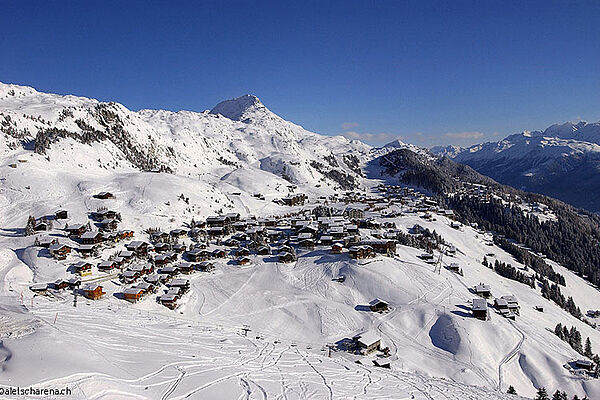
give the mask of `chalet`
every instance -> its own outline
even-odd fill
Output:
[[[302,194],[297,194],[293,195],[290,195],[280,200],[285,205],[290,206],[303,205],[306,199],[306,195]]]
[[[134,287],[141,289],[142,291],[142,295],[144,295],[155,292],[156,288],[157,287],[153,284],[149,282],[143,282],[138,284]]]
[[[136,281],[140,276],[140,273],[131,269],[126,269],[120,276],[120,280],[124,282],[125,283],[132,283]]]
[[[230,224],[230,219],[225,216],[209,216],[206,220],[206,225],[209,227],[223,227]]]
[[[176,243],[178,244],[174,244],[171,246],[172,250],[178,253],[182,253],[186,251],[186,245],[182,243]]]
[[[369,307],[371,311],[376,312],[383,312],[388,311],[389,307],[388,303],[377,298],[376,298],[369,302]]]
[[[115,268],[116,266],[115,262],[112,260],[107,260],[100,262],[97,266],[98,270],[109,271]]]
[[[389,256],[396,254],[396,242],[393,240],[388,240],[382,239],[380,240],[370,240],[362,241],[360,245],[366,245],[371,247],[376,253],[385,254]]]
[[[90,256],[96,253],[97,247],[97,245],[89,244],[82,244],[78,246],[77,250],[80,255],[85,258]]]
[[[226,239],[226,240],[222,242],[222,245],[229,247],[238,247],[240,244],[240,240],[237,239],[233,237],[232,238]]]
[[[64,279],[58,279],[52,284],[53,288],[57,290],[61,290],[65,289],[69,287],[69,283],[68,280]]]
[[[107,293],[103,292],[103,287],[97,284],[91,283],[93,284],[89,284],[83,288],[83,293],[86,298],[94,300],[99,299],[105,294]]]
[[[347,218],[350,219],[363,219],[364,217],[364,210],[358,207],[347,207],[344,211],[343,215]]]
[[[193,262],[205,261],[210,259],[211,258],[211,254],[212,253],[207,250],[198,249],[195,249],[188,251],[185,255],[188,261]]]
[[[359,229],[357,225],[353,224],[349,224],[345,226],[346,231],[351,234],[357,234],[359,233]]]
[[[132,259],[134,255],[135,254],[131,251],[127,250],[123,250],[118,253],[119,257],[123,258],[123,259],[128,261]]]
[[[152,232],[150,236],[150,240],[154,243],[164,242],[168,242],[170,239],[170,234],[165,232],[159,231],[155,231],[157,232]]]
[[[81,278],[79,277],[74,277],[67,280],[67,284],[69,289],[74,289],[79,288],[82,282]]]
[[[472,300],[472,312],[474,317],[483,320],[487,320],[487,315],[488,309],[486,300],[482,298],[477,298]]]
[[[247,227],[247,226],[246,222],[240,221],[239,221],[232,224],[232,228],[236,231],[245,231]]]
[[[335,242],[331,247],[331,253],[334,254],[341,254],[343,250],[343,246],[341,243]]]
[[[177,295],[176,295],[172,293],[167,293],[159,297],[159,301],[162,302],[160,303],[170,309],[175,309],[177,306],[176,302],[177,300]]]
[[[112,231],[107,231],[103,230],[102,233],[102,238],[104,242],[109,243],[117,243],[120,239],[120,237],[116,232]]]
[[[88,276],[92,274],[92,264],[88,262],[80,261],[72,265],[73,269],[74,268],[75,273],[79,274],[81,276]]]
[[[178,275],[179,269],[177,266],[166,266],[162,268],[160,270],[161,275],[162,274],[166,274],[170,276]]]
[[[70,246],[69,246],[65,244],[55,243],[51,245],[50,245],[48,249],[51,255],[55,258],[60,260],[64,260],[68,254],[70,254],[71,250],[72,250]]]
[[[190,284],[188,279],[174,279],[169,283],[168,287],[171,288],[178,288],[182,294],[188,291],[190,287]]]
[[[107,219],[104,219],[98,223],[101,230],[112,231],[117,229],[118,225],[118,221],[115,219],[105,218]]]
[[[208,237],[212,238],[219,237],[225,235],[226,232],[224,227],[214,226],[207,229],[207,233]]]
[[[434,255],[430,253],[423,253],[418,257],[425,261],[429,263],[431,262],[435,262],[434,257]]]
[[[102,242],[103,238],[100,232],[95,231],[95,232],[89,231],[91,232],[84,232],[80,237],[80,242],[83,244],[97,244]]]
[[[211,256],[214,258],[223,258],[226,256],[226,252],[222,249],[216,249],[212,251]]]
[[[366,332],[356,336],[352,338],[357,348],[361,354],[368,355],[380,350],[381,344],[381,339],[379,335],[373,332]]]
[[[579,359],[574,362],[574,363],[577,368],[584,369],[590,371],[592,371],[594,368],[594,364],[593,362],[588,360]]]
[[[36,238],[36,239],[34,242],[34,246],[38,246],[44,248],[48,248],[51,246],[50,245],[58,243],[58,240],[54,238],[43,238],[40,240]]]
[[[121,230],[117,232],[117,233],[121,240],[122,239],[128,239],[133,238],[134,234],[134,231],[132,230]]]
[[[299,242],[300,247],[307,249],[314,249],[315,247],[315,240],[311,238],[304,238],[306,239],[301,239]]]
[[[501,299],[506,301],[507,306],[508,310],[509,310],[515,314],[519,315],[519,307],[520,309],[516,296],[512,295],[506,295],[501,297]]]
[[[344,237],[346,233],[344,231],[344,227],[342,226],[332,226],[328,231],[327,233],[335,239],[339,239]]]
[[[163,242],[159,242],[154,244],[154,248],[155,252],[160,253],[166,252],[166,251],[170,250],[170,244],[168,243]]]
[[[160,280],[160,276],[157,274],[151,274],[153,275],[149,275],[144,278],[145,282],[146,282],[153,285],[157,285],[161,282]]]
[[[333,241],[333,237],[330,235],[322,235],[319,240],[321,245],[328,246],[332,245]]]
[[[367,245],[359,245],[357,246],[353,246],[349,248],[349,254],[351,258],[356,259],[364,259],[373,256],[374,253],[372,247]]]
[[[237,259],[237,264],[240,265],[246,265],[250,263],[250,258],[246,256],[245,256]]]
[[[48,288],[48,284],[44,283],[38,283],[30,286],[29,289],[35,293],[39,293],[41,294],[46,292]]]
[[[378,367],[382,368],[391,369],[391,363],[389,359],[387,358],[374,358],[372,361],[375,366]]]
[[[240,214],[238,213],[228,213],[224,215],[227,219],[229,223],[238,222],[240,219]]]
[[[214,270],[215,269],[214,264],[213,264],[209,262],[205,261],[198,264],[195,264],[194,267],[196,269],[203,272],[209,272]]]
[[[188,232],[186,229],[181,228],[177,228],[170,231],[170,236],[174,238],[179,238],[187,236]]]
[[[58,220],[63,219],[67,219],[68,217],[68,212],[65,210],[60,209],[62,210],[57,210],[55,213],[55,219]]]
[[[448,265],[447,269],[455,273],[460,273],[460,267],[458,263],[452,263]]]
[[[143,257],[147,255],[149,246],[148,243],[141,241],[132,241],[125,246],[128,251],[132,251],[135,255],[139,257]]]
[[[298,234],[310,234],[306,237],[313,237],[318,231],[318,226],[312,225],[308,224],[310,225],[305,225],[299,228],[297,231]]]
[[[456,254],[457,250],[455,246],[449,246],[446,250],[446,255],[450,256],[454,256]]]
[[[49,230],[49,226],[50,226],[47,222],[43,221],[36,223],[34,227],[34,231],[45,231]]]
[[[475,286],[474,289],[475,294],[482,297],[488,299],[491,295],[491,290],[489,285],[486,285],[482,283],[479,283],[481,284]]]
[[[271,252],[269,247],[267,246],[259,246],[256,250],[256,254],[259,255],[269,255],[270,253]]]
[[[180,263],[178,266],[179,271],[184,274],[191,274],[194,270],[192,264],[188,263]]]
[[[278,255],[278,261],[281,263],[290,263],[295,261],[295,257],[292,253],[288,252],[280,252]]]
[[[132,302],[136,302],[141,299],[142,295],[144,294],[144,290],[142,288],[136,287],[130,287],[132,288],[128,288],[123,291],[123,296],[125,300]]]
[[[112,193],[108,192],[104,191],[106,192],[101,192],[93,196],[96,197],[94,198],[106,200],[107,199],[114,199],[115,197]]]

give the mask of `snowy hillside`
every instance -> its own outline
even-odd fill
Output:
[[[600,331],[574,314],[542,294],[543,279],[494,242],[493,234],[457,221],[458,217],[418,190],[400,185],[397,174],[412,172],[398,161],[413,162],[442,187],[452,187],[454,198],[473,192],[489,203],[488,177],[456,190],[461,180],[476,175],[469,167],[449,165],[425,150],[397,142],[376,150],[357,141],[314,134],[273,114],[256,97],[248,95],[221,103],[206,112],[150,110],[132,111],[119,104],[41,93],[26,87],[1,84],[0,99],[0,387],[70,388],[72,398],[209,399],[215,398],[348,399],[517,399],[505,392],[512,386],[519,395],[533,397],[540,387],[600,399],[600,380],[573,363],[587,358],[553,332],[558,323],[574,328],[600,352]],[[559,289],[585,311],[599,309],[600,293],[590,283],[552,260],[547,261],[566,281]],[[532,286],[505,276],[483,264],[483,259],[511,264]],[[486,318],[475,318],[475,303],[482,303],[474,288],[482,283],[490,286],[493,295],[485,301]],[[552,220],[559,218],[544,205],[519,203],[522,212]],[[518,301],[517,316],[494,308],[496,298],[513,295]],[[81,278],[80,287],[68,287],[73,279]],[[95,300],[94,285],[102,286]]]
[[[526,132],[511,135],[500,141],[475,145],[468,148],[456,148],[451,146],[446,148],[431,148],[434,153],[447,156],[458,162],[468,165],[502,183],[526,190],[545,194],[593,211],[600,211],[600,137],[600,123],[579,122],[553,125],[543,131]]]

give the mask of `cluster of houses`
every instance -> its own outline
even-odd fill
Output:
[[[487,320],[489,316],[487,299],[491,298],[491,290],[490,286],[482,283],[480,283],[473,288],[473,292],[480,297],[472,299],[472,313],[474,317],[483,320]],[[494,299],[494,307],[499,314],[506,318],[514,320],[520,313],[520,307],[516,296],[512,295],[506,295]]]

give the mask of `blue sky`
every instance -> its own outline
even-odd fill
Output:
[[[247,93],[255,94],[274,112],[313,131],[326,134],[343,134],[376,144],[399,138],[419,145],[466,144],[500,138],[514,132],[544,128],[553,123],[579,119],[600,121],[600,2],[504,1],[403,2],[399,1],[278,2],[238,1],[199,2],[23,1],[1,1],[0,78],[2,82],[30,85],[42,91],[79,95],[120,102],[132,109],[151,108],[202,110],[210,108],[220,101]]]

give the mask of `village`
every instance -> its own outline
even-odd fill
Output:
[[[461,231],[462,225],[454,219],[454,211],[440,208],[433,199],[408,187],[381,185],[371,194],[352,192],[309,200],[304,194],[294,194],[276,201],[291,208],[289,214],[266,217],[242,216],[238,213],[227,213],[190,221],[166,231],[149,225],[145,230],[135,232],[122,226],[120,212],[109,207],[115,195],[109,192],[99,192],[93,197],[103,204],[89,213],[89,221],[70,221],[69,210],[59,209],[54,215],[37,218],[31,217],[25,230],[33,232],[32,245],[41,249],[39,255],[54,259],[58,268],[64,268],[64,278],[51,282],[33,284],[29,288],[38,295],[51,297],[57,292],[68,291],[73,294],[75,307],[79,296],[91,302],[109,297],[126,304],[150,300],[176,312],[184,302],[196,277],[214,273],[225,265],[240,268],[268,268],[269,264],[292,265],[300,258],[319,250],[341,260],[351,260],[359,266],[382,257],[397,258],[397,244],[405,244],[425,250],[416,257],[430,266],[438,275],[443,267],[460,278],[464,274],[461,265],[452,259],[461,250],[419,224],[415,224],[406,233],[392,221],[407,216],[417,216],[424,221],[445,220],[450,228]],[[468,288],[473,300],[458,307],[470,310],[471,317],[488,322],[494,314],[512,320],[520,315],[519,302],[514,294],[504,293],[493,296],[491,287],[483,282]],[[390,343],[382,342],[381,332],[367,330],[354,333],[326,346],[330,351],[339,351],[367,358],[369,364],[389,368]],[[355,310],[383,316],[397,307],[383,298],[374,298],[364,305],[356,304]],[[469,195],[490,196],[483,186],[468,190]],[[343,285],[346,277],[342,273],[331,280]],[[104,282],[116,283],[116,289],[108,291]]]

